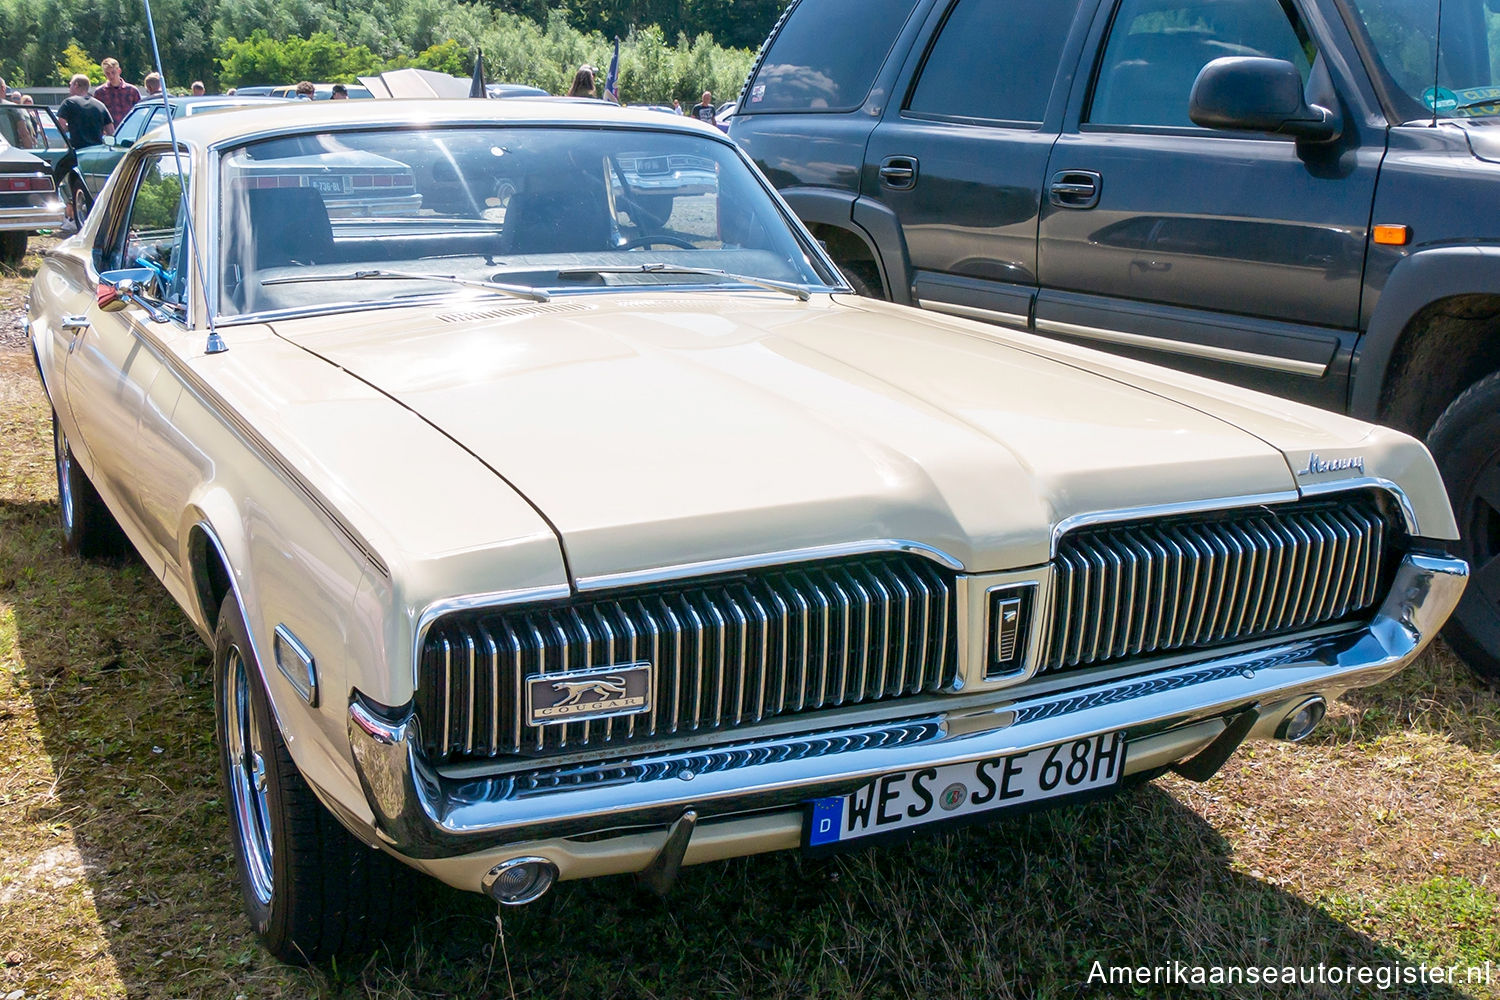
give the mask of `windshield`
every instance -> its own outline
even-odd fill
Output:
[[[226,153],[221,174],[222,221],[225,234],[219,310],[222,315],[317,308],[433,294],[501,294],[504,288],[555,294],[655,285],[690,286],[695,289],[827,285],[838,278],[820,272],[758,179],[729,145],[707,137],[638,128],[503,125],[308,134],[262,141]]]
[[[1437,117],[1454,118],[1500,115],[1500,17],[1498,0],[1441,0],[1441,48],[1435,43],[1438,27],[1440,0],[1350,0],[1350,7],[1360,19],[1388,89],[1398,102],[1404,120]]]

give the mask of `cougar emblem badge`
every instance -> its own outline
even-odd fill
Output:
[[[532,675],[527,678],[527,724],[534,726],[586,721],[649,711],[652,688],[652,666],[648,661],[563,673]]]

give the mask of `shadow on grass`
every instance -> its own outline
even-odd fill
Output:
[[[626,878],[564,884],[537,904],[506,914],[504,951],[498,954],[493,907],[477,896],[437,888],[418,902],[415,931],[360,967],[297,971],[276,965],[260,951],[242,918],[216,771],[207,652],[171,600],[141,564],[80,564],[58,550],[53,504],[0,504],[0,599],[14,608],[18,650],[57,792],[27,807],[28,824],[65,823],[74,830],[109,956],[129,996],[511,997],[983,997],[1202,996],[1202,991],[1159,984],[1138,988],[1089,980],[1095,967],[1185,964],[1213,966],[1387,966],[1414,961],[1338,921],[1296,896],[1232,869],[1228,842],[1164,790],[1148,786],[1103,803],[1036,814],[995,825],[814,863],[787,853],[687,869],[667,901],[644,895]],[[1207,990],[1209,996],[1377,996],[1373,987],[1244,985]],[[1399,991],[1444,1000],[1468,995],[1440,985]],[[90,993],[88,984],[73,983],[67,995]]]

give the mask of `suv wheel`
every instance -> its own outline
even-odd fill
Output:
[[[1459,554],[1469,562],[1471,577],[1466,591],[1443,634],[1452,647],[1481,677],[1500,683],[1500,371],[1477,382],[1451,403],[1434,426],[1428,441],[1446,484],[1460,532]]]
[[[882,293],[882,284],[874,264],[867,261],[843,261],[837,263],[840,273],[856,294],[860,296],[880,299],[885,297]]]
[[[277,959],[294,964],[314,963],[330,956],[367,954],[389,933],[409,920],[409,871],[401,864],[356,840],[317,799],[292,760],[272,716],[239,602],[231,591],[221,606],[214,641],[214,699],[223,783],[245,912],[264,945]]]

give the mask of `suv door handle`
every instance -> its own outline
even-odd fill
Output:
[[[1082,170],[1063,170],[1055,173],[1050,180],[1048,190],[1050,203],[1056,207],[1075,209],[1087,209],[1095,207],[1099,202],[1102,185],[1102,177],[1098,172]]]
[[[879,175],[883,183],[890,188],[900,190],[914,187],[918,174],[918,162],[915,157],[905,156],[892,156],[884,159],[879,169]]]

